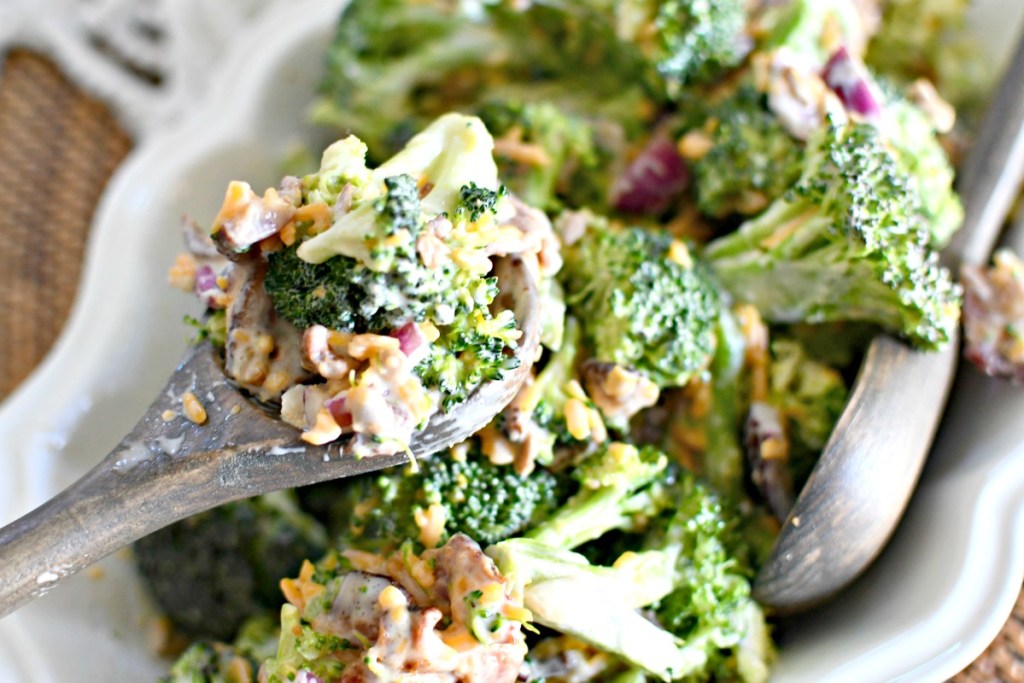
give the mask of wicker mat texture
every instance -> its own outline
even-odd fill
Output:
[[[3,237],[0,264],[0,400],[9,394],[45,355],[59,333],[69,311],[80,276],[84,245],[94,208],[110,175],[130,149],[132,142],[103,104],[79,90],[47,59],[24,49],[7,53],[0,76],[0,204],[0,233]],[[1024,592],[997,640],[973,664],[953,679],[954,683],[1024,683]]]

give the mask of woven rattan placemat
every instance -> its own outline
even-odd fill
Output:
[[[47,59],[25,50],[9,51],[0,74],[0,235],[3,239],[0,254],[0,399],[8,395],[42,359],[56,338],[66,318],[78,284],[86,236],[97,201],[109,177],[133,144],[104,105],[79,90]],[[952,680],[956,683],[1006,682],[1024,683],[1024,592],[997,640],[971,666]]]

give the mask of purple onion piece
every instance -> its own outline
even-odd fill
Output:
[[[823,70],[822,77],[825,82],[835,93],[848,111],[859,115],[869,120],[876,120],[882,115],[882,105],[867,71],[861,62],[853,57],[845,47],[840,47],[831,57]]]
[[[293,683],[324,683],[323,679],[322,679],[308,670],[302,669],[297,672],[293,680]]]
[[[628,165],[611,189],[611,203],[617,210],[625,212],[657,215],[669,208],[673,202],[688,186],[690,178],[689,170],[672,142],[664,138],[656,138]]]
[[[400,349],[404,354],[414,362],[418,361],[420,356],[425,352],[429,342],[420,327],[414,322],[408,322],[399,328],[391,332],[390,335],[398,340]]]
[[[331,397],[326,400],[323,405],[331,414],[338,426],[343,428],[348,427],[352,424],[353,420],[351,412],[347,409],[346,402],[346,396],[342,394]]]
[[[217,276],[212,267],[208,265],[201,265],[196,269],[194,291],[199,298],[207,307],[212,308],[224,307],[218,303],[219,295],[223,294],[223,290],[219,286],[217,282]]]
[[[762,447],[767,441],[775,439],[785,441],[787,437],[783,428],[780,415],[776,407],[764,402],[753,402],[744,425],[744,445],[746,456],[751,468],[751,478],[773,514],[780,520],[785,520],[793,504],[793,487],[786,459],[778,458],[770,459],[763,457]]]

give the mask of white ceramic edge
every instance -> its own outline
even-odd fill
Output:
[[[78,292],[66,323],[48,355],[32,373],[0,406],[0,449],[22,455],[60,449],[62,437],[91,410],[90,393],[104,382],[93,372],[103,358],[115,358],[119,351],[116,339],[96,331],[115,326],[130,297],[145,296],[143,291],[110,297],[123,284],[140,278],[122,278],[120,267],[139,266],[125,261],[142,240],[144,230],[135,230],[121,221],[123,209],[137,201],[135,179],[140,170],[153,175],[147,186],[175,176],[176,171],[234,141],[244,140],[244,132],[256,116],[254,103],[262,91],[253,87],[294,42],[295,32],[279,28],[303,26],[302,36],[316,26],[334,26],[345,0],[298,0],[272,9],[234,43],[211,83],[209,99],[179,124],[153,136],[130,153],[114,173],[96,209],[85,254]],[[23,624],[22,615],[15,613],[0,620],[0,674],[14,675],[19,682],[58,683],[49,661]],[[37,506],[70,481],[43,466],[41,476],[19,458],[6,458],[16,466],[9,477],[0,478],[0,522],[5,524]],[[215,115],[211,112],[232,112],[231,116]],[[55,489],[52,481],[64,481]]]
[[[114,254],[112,240],[132,240],[132,231],[117,223],[121,205],[135,201],[132,179],[137,170],[160,168],[165,177],[172,177],[176,169],[230,141],[253,119],[245,104],[252,104],[261,68],[268,70],[278,50],[290,43],[283,27],[308,31],[321,22],[333,23],[341,0],[326,3],[308,0],[268,16],[236,46],[216,83],[218,96],[184,124],[135,150],[117,172],[99,207],[89,243],[80,293],[64,332],[43,364],[0,408],[0,442],[7,449],[24,447],[27,442],[61,432],[60,422],[87,412],[89,406],[78,403],[83,390],[94,385],[93,361],[118,351],[113,340],[91,332],[117,316],[122,300],[104,295],[118,286],[117,270],[108,266],[119,261],[126,243]],[[999,540],[1017,538],[1024,529],[1024,482],[1017,453],[992,471],[976,489],[958,492],[967,509],[973,509],[969,545],[954,589],[941,601],[936,618],[915,631],[909,631],[871,651],[871,662],[853,659],[834,673],[846,680],[943,680],[966,666],[995,636],[1009,612],[1024,577],[1023,551]],[[0,485],[0,519],[9,520],[40,502],[50,492],[30,486],[16,489],[20,471]],[[1,641],[12,647],[24,639],[15,614],[0,622]],[[238,116],[209,117],[209,111],[236,111]],[[957,636],[951,638],[949,624],[970,624],[970,629],[956,628]],[[891,670],[896,677],[876,678],[880,668]],[[913,663],[906,655],[918,647]],[[55,410],[39,410],[39,406],[54,406]]]

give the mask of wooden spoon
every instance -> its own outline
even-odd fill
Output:
[[[408,454],[353,457],[346,439],[323,446],[312,446],[299,439],[299,431],[267,412],[226,381],[217,350],[204,343],[189,350],[163,390],[133,430],[97,466],[50,501],[0,530],[0,618],[57,585],[59,581],[110,553],[174,521],[228,502],[276,490],[361,474],[407,462]],[[521,364],[501,380],[485,383],[451,413],[433,415],[425,429],[414,434],[409,447],[414,457],[426,456],[459,442],[481,429],[512,400],[527,376],[539,350],[540,302],[532,276],[520,258],[501,259],[496,267],[500,290],[496,306],[514,311],[522,335],[517,352]],[[164,412],[180,410],[180,396],[187,390],[204,399],[210,418],[200,426],[182,418],[164,421]]]
[[[888,336],[879,336],[870,345],[847,404],[817,464],[783,526],[770,557],[756,577],[754,595],[763,604],[782,614],[814,606],[842,589],[864,571],[884,547],[901,518],[917,482],[945,406],[959,354],[958,338],[945,351],[921,353]],[[965,204],[964,224],[942,255],[945,264],[956,272],[962,264],[979,264],[987,261],[1024,177],[1024,40],[1023,36],[981,128],[980,134],[959,174],[958,190]]]

